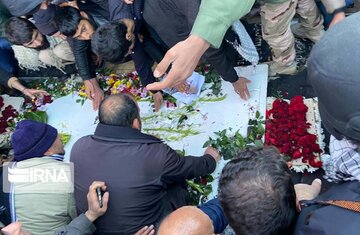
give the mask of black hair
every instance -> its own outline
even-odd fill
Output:
[[[22,45],[31,42],[33,36],[34,30],[38,29],[37,28],[33,23],[26,19],[19,17],[11,17],[6,21],[4,25],[5,31],[5,37],[12,43],[16,45]]]
[[[219,183],[219,199],[229,223],[237,235],[285,235],[292,234],[297,216],[296,207],[296,195],[290,172],[286,163],[280,156],[279,152],[274,148],[266,147],[262,149],[249,148],[241,153],[235,158],[226,164],[222,172]]]
[[[127,29],[124,23],[118,22],[112,22],[107,24],[103,25],[96,30],[92,37],[91,43],[93,52],[99,57],[104,60],[113,63],[118,63],[122,62],[129,49],[131,42],[126,39]]]
[[[128,127],[132,127],[133,122],[136,118],[140,119],[139,110],[137,105],[133,98],[126,94],[115,94],[108,97],[104,99],[100,105],[99,110],[99,119],[100,123],[108,125]]]
[[[79,10],[73,7],[68,6],[66,7],[62,7],[58,9],[56,13],[55,22],[59,30],[59,32],[68,37],[73,37],[76,33],[78,26],[80,22],[83,18],[81,15]]]

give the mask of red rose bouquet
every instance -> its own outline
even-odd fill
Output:
[[[265,145],[272,145],[278,148],[280,153],[291,160],[292,162],[296,161],[308,166],[304,169],[313,168],[318,168],[322,166],[322,163],[320,159],[320,155],[322,151],[318,143],[318,136],[309,132],[311,124],[307,122],[307,116],[308,108],[305,104],[302,96],[296,96],[288,102],[283,99],[276,99],[272,104],[272,108],[268,110],[266,116],[267,116],[265,138]]]

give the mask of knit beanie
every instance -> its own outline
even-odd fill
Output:
[[[335,25],[328,30],[323,37],[313,48],[310,56],[308,60],[308,77],[318,98],[320,115],[323,123],[328,132],[338,139],[346,138],[352,140],[360,141],[360,43],[356,40],[360,38],[360,13],[356,13]]]
[[[35,157],[42,157],[47,150],[52,146],[56,139],[58,134],[57,130],[53,127],[47,124],[42,123],[30,120],[23,120],[18,123],[11,137],[11,141],[14,152],[14,157],[15,161],[21,161]]]

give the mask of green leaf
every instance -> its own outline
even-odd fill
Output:
[[[25,112],[24,114],[24,118],[27,119],[40,122],[45,123],[47,123],[48,119],[48,116],[46,112],[42,111],[32,111],[28,112]]]
[[[213,144],[214,142],[214,140],[210,138],[209,137],[209,141],[208,139],[203,145],[203,148],[207,147]]]
[[[255,140],[254,143],[257,148],[263,148],[264,146],[264,144],[262,140]]]
[[[259,119],[260,117],[260,112],[258,111],[256,111],[256,119]]]
[[[183,114],[182,114],[179,119],[177,126],[177,128],[180,128],[182,125],[184,121],[188,119],[187,115]]]
[[[185,156],[185,150],[183,149],[181,150],[176,150],[177,154],[179,154],[181,156]]]
[[[62,144],[65,145],[68,143],[71,137],[71,135],[69,134],[63,133],[59,133]]]

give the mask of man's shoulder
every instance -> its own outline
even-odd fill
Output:
[[[93,147],[93,142],[92,135],[86,135],[88,136],[84,136],[77,140],[72,147],[71,151],[71,155],[75,154],[73,153],[78,153],[80,150],[80,152],[85,150],[88,151],[87,149],[90,149],[88,148]]]

